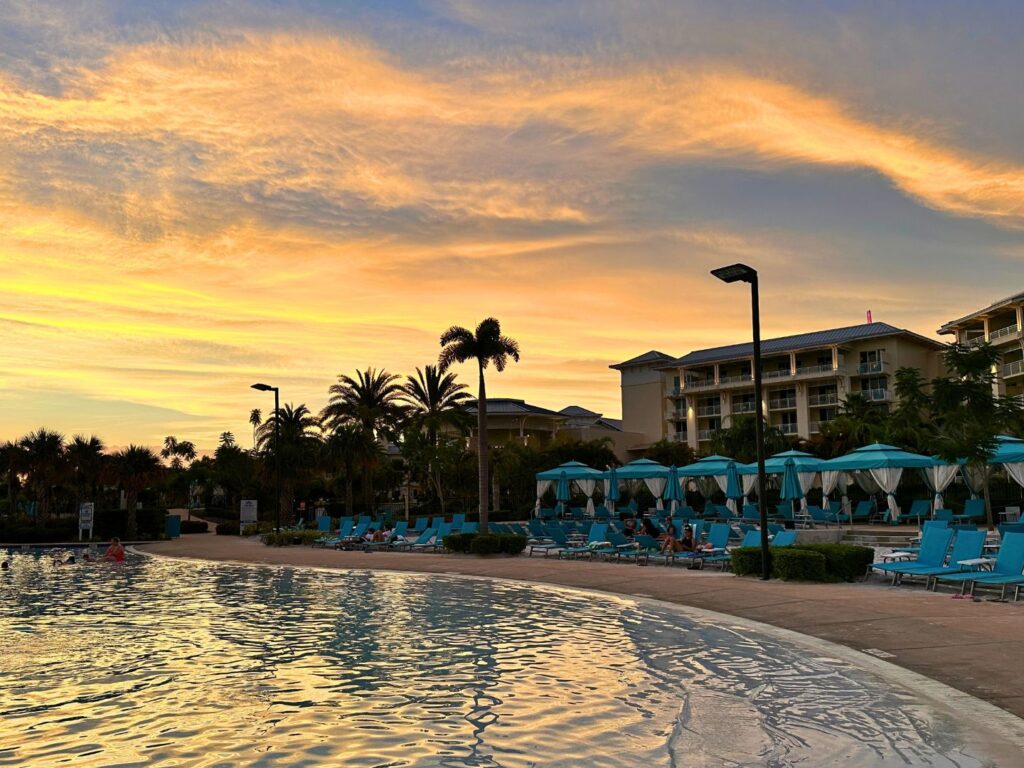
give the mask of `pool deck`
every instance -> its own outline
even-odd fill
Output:
[[[176,540],[144,545],[143,550],[165,556],[265,564],[467,575],[522,580],[654,599],[744,617],[867,652],[992,703],[1024,719],[1024,600],[1016,604],[951,599],[949,592],[929,593],[918,587],[891,587],[879,577],[859,584],[798,584],[737,577],[715,571],[692,571],[685,568],[582,561],[560,561],[552,557],[478,557],[419,553],[349,552],[303,547],[270,548],[253,539],[193,533]]]

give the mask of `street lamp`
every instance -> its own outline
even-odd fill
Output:
[[[264,392],[272,391],[274,395],[274,442],[276,486],[277,494],[275,531],[279,535],[281,526],[281,487],[280,446],[280,419],[279,396],[279,388],[263,383],[257,383],[250,386],[253,389]]]
[[[765,495],[766,478],[765,471],[765,456],[763,427],[764,411],[762,399],[762,372],[758,285],[758,275],[756,270],[742,263],[712,269],[711,274],[726,283],[743,282],[749,283],[751,288],[753,345],[753,371],[755,394],[756,417],[755,432],[757,464],[757,490],[760,524],[762,564],[762,580],[768,580],[770,576],[768,517]]]

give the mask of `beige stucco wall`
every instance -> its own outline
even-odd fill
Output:
[[[667,406],[665,382],[665,375],[650,365],[634,367],[620,371],[621,379],[622,424],[624,432],[639,434],[645,443],[656,442],[664,437],[666,427],[665,416]]]

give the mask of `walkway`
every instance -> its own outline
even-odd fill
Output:
[[[303,547],[270,548],[250,539],[200,534],[145,546],[146,551],[170,556],[285,565],[461,574],[525,580],[657,599],[748,618],[873,653],[891,662],[942,682],[1024,717],[1024,603],[971,602],[908,587],[890,588],[878,578],[867,584],[794,584],[737,577],[716,572],[626,564],[562,561],[544,557],[490,558],[414,553],[344,552]]]

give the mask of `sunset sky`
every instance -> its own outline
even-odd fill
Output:
[[[440,331],[495,315],[522,346],[523,362],[490,379],[490,392],[558,409],[571,403],[619,415],[618,375],[606,366],[653,348],[674,354],[749,337],[747,294],[708,276],[712,267],[744,260],[762,273],[763,327],[767,336],[862,322],[865,315],[931,335],[942,322],[1024,288],[1023,6],[1018,2],[955,3],[745,2],[558,3],[521,1],[205,2],[4,0],[0,7],[0,439],[11,439],[43,424],[70,434],[97,432],[112,445],[161,442],[168,433],[210,449],[225,429],[249,445],[248,412],[273,402],[248,386],[258,379],[281,385],[284,400],[320,409],[336,376],[373,365],[404,374],[437,358]]]

